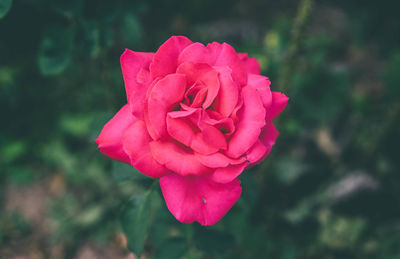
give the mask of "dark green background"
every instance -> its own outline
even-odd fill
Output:
[[[398,1],[330,1],[186,0],[115,1],[95,0],[0,0],[0,258],[133,258],[129,248],[138,253],[144,245],[142,258],[318,258],[400,258],[400,161],[398,152],[400,136],[400,25]],[[201,227],[197,224],[187,225],[177,222],[168,211],[160,195],[158,185],[133,170],[100,154],[94,141],[105,122],[123,105],[126,99],[118,58],[125,48],[140,51],[153,51],[172,35],[184,35],[195,41],[206,43],[214,41],[227,42],[241,52],[246,52],[260,60],[263,75],[270,76],[272,91],[282,91],[290,97],[289,105],[275,123],[281,134],[272,152],[264,162],[241,175],[243,194],[239,201],[221,221],[212,227]]]

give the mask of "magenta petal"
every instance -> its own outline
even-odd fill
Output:
[[[227,145],[224,134],[223,133],[213,126],[205,124],[202,127],[202,133],[201,131],[202,138],[204,142],[211,146],[216,148],[218,150],[222,149],[226,151]]]
[[[216,99],[217,101],[215,106],[215,110],[225,117],[229,117],[232,112],[236,106],[238,102],[239,96],[239,87],[236,82],[233,81],[231,74],[231,69],[224,67],[218,67],[217,70],[219,72],[220,90]]]
[[[217,66],[227,66],[231,68],[232,70],[232,76],[234,80],[242,86],[246,84],[247,82],[247,73],[245,69],[244,69],[241,61],[238,55],[234,49],[233,47],[228,44],[225,43],[221,44],[211,43],[213,44],[208,44],[207,48],[208,47],[215,48],[218,52],[218,56],[214,65]]]
[[[247,153],[246,155],[247,159],[250,163],[249,167],[250,166],[256,165],[267,157],[271,151],[272,147],[275,143],[276,140],[279,135],[279,133],[272,122],[268,122],[264,128],[262,129],[261,134],[259,139],[251,148]]]
[[[173,36],[160,46],[160,47],[155,54],[153,58],[152,62],[150,66],[150,72],[153,79],[159,77],[163,77],[169,74],[176,72],[177,66],[177,60],[179,55],[182,51],[184,49],[192,43],[189,39],[183,36]]]
[[[96,140],[98,147],[103,154],[111,158],[125,163],[130,164],[130,160],[128,156],[125,152],[123,148],[122,139],[123,135],[127,128],[133,124],[137,119],[130,112],[129,105],[124,105],[118,112],[103,128],[99,136]]]
[[[125,131],[123,138],[123,147],[125,151],[130,157],[131,165],[133,166],[142,173],[150,177],[158,178],[167,174],[170,172],[167,168],[160,164],[154,159],[150,150],[149,143],[152,140],[148,133],[144,121],[137,121]]]
[[[221,153],[213,153],[215,154],[206,155],[196,154],[196,157],[197,155],[199,161],[204,165],[208,167],[215,168],[226,167],[229,165],[235,165],[240,164],[246,161],[245,157],[241,157],[237,159],[233,159],[228,157]]]
[[[146,94],[150,85],[151,85],[150,79],[150,75],[149,71],[141,68],[137,75],[137,82],[138,84],[134,87],[132,89],[130,93],[130,98],[128,102],[131,108],[131,111],[133,115],[140,119],[143,119],[144,113],[144,109],[146,102]]]
[[[238,157],[245,153],[257,140],[261,132],[261,128],[265,125],[265,110],[262,103],[261,99],[257,91],[249,86],[244,86],[242,90],[243,107],[238,113],[238,123],[236,126],[236,132],[232,135],[231,139],[228,144],[228,149],[226,154],[234,158]]]
[[[247,83],[247,72],[243,67],[242,62],[233,47],[225,43],[221,44],[214,42],[215,43],[208,44],[206,48],[202,43],[194,43],[189,46],[183,50],[178,59],[178,63],[181,64],[185,62],[201,63],[205,63],[211,66],[226,66],[232,69],[232,77],[241,87]]]
[[[187,176],[183,176],[176,174],[171,174],[161,178],[160,183],[161,189],[168,208],[178,221],[185,223],[191,223],[195,221],[199,222],[202,225],[212,225],[218,222],[232,207],[240,197],[242,189],[240,185],[240,181],[236,179],[229,183],[223,184],[214,182],[207,177]]]
[[[202,63],[196,63],[186,62],[178,66],[177,73],[181,73],[186,75],[188,85],[192,85],[196,83],[200,82],[206,86],[207,90],[207,95],[202,105],[204,109],[208,108],[212,103],[217,95],[220,87],[218,77],[217,71],[216,71],[210,66],[206,64]]]
[[[246,70],[247,72],[251,74],[255,74],[259,75],[261,73],[260,66],[256,58],[252,57],[248,57],[248,54],[246,53],[239,53],[239,56],[243,64],[243,66]]]
[[[216,169],[213,174],[210,175],[210,177],[213,181],[221,183],[228,183],[232,181],[236,178],[241,174],[248,164],[249,163],[245,162],[244,163],[236,165],[230,165],[226,167]]]
[[[272,93],[270,90],[270,84],[271,84],[268,78],[264,76],[259,75],[249,74],[248,79],[248,85],[253,88],[257,90],[261,98],[261,100],[264,106],[267,110],[271,106],[272,100]]]
[[[152,138],[156,140],[166,135],[166,118],[167,112],[171,110],[174,105],[178,103],[182,100],[186,86],[186,80],[185,75],[179,74],[170,74],[157,82],[157,83],[153,88],[151,92],[148,100],[146,122],[149,132]]]
[[[270,122],[266,124],[266,125],[262,130],[260,137],[261,142],[266,146],[270,146],[272,147],[275,143],[276,140],[279,135],[279,133],[278,131],[272,122]]]
[[[196,175],[207,174],[211,172],[211,169],[207,167],[200,163],[195,155],[191,151],[187,151],[173,142],[168,142],[154,141],[150,143],[150,148],[152,153],[155,160],[169,169],[182,175]]]
[[[193,151],[203,154],[211,154],[217,152],[221,148],[226,148],[226,144],[224,136],[218,130],[211,126],[206,126],[207,130],[200,131],[197,127],[199,123],[200,119],[200,109],[192,109],[189,111],[177,111],[169,112],[167,116],[167,130],[169,135],[176,140],[181,143],[188,147],[192,148]],[[213,130],[218,131],[219,135],[212,135],[213,139],[210,141],[209,139],[211,134],[214,133]],[[213,129],[208,129],[208,127],[212,127]]]
[[[271,106],[269,110],[267,110],[266,117],[267,120],[272,120],[276,118],[284,109],[286,106],[289,99],[285,94],[277,92],[272,92],[272,102]]]
[[[247,160],[252,164],[259,162],[264,156],[267,150],[267,147],[259,140],[256,141],[256,142],[250,149],[247,153],[246,156]]]
[[[213,66],[215,62],[216,58],[204,45],[198,42],[196,42],[185,48],[180,54],[178,58],[178,64],[181,64],[187,62],[202,64],[200,63],[207,64]]]
[[[154,53],[135,52],[128,49],[125,49],[124,53],[121,55],[120,60],[122,72],[125,84],[127,99],[130,103],[131,96],[141,92],[142,91],[146,92],[145,86],[137,82],[137,76],[141,69],[148,70],[153,57]]]

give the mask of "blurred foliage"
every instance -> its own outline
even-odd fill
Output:
[[[323,258],[400,258],[400,161],[398,157],[400,117],[400,21],[398,17],[399,2],[353,1],[299,1],[290,0],[280,1],[234,0],[145,1],[67,0],[0,0],[0,115],[2,119],[0,139],[0,258],[129,258],[129,248],[144,258]],[[140,51],[153,51],[172,34],[182,34],[201,42],[226,41],[242,52],[247,52],[259,60],[264,74],[270,77],[273,91],[284,91],[290,98],[289,106],[275,123],[281,134],[272,152],[264,162],[241,175],[243,194],[239,201],[221,221],[212,227],[202,227],[197,224],[187,225],[177,222],[166,208],[157,183],[139,173],[133,168],[106,158],[98,152],[94,141],[104,124],[126,102],[119,62],[119,56],[125,48]]]

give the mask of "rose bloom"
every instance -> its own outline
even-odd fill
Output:
[[[232,46],[225,43],[212,43],[205,46],[199,42],[194,43],[184,36],[174,36],[169,39],[154,53],[136,52],[126,49],[120,58],[127,98],[127,102],[104,127],[96,141],[101,152],[111,158],[134,166],[138,171],[152,178],[160,178],[160,186],[168,208],[178,221],[185,223],[198,222],[203,225],[212,225],[219,221],[231,208],[239,198],[242,190],[238,176],[246,169],[262,161],[270,152],[279,134],[272,121],[286,106],[288,99],[284,94],[270,91],[270,82],[267,77],[260,75],[260,66],[255,58],[250,57],[245,53],[237,53]]]

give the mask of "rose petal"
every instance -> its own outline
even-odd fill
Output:
[[[216,128],[212,126],[207,124],[203,124],[201,128],[201,132],[202,138],[204,142],[211,146],[215,147],[218,150],[223,149],[221,150],[225,150],[227,149],[227,145],[224,134]]]
[[[137,76],[141,69],[148,70],[154,54],[155,53],[135,52],[128,49],[125,49],[124,53],[121,55],[120,60],[122,72],[124,80],[127,98],[129,103],[132,95],[138,95],[137,98],[138,102],[141,102],[142,98],[141,93],[146,92],[145,88],[147,87],[137,82]]]
[[[100,134],[96,140],[98,147],[103,154],[111,158],[125,163],[130,164],[130,160],[128,156],[123,149],[122,139],[123,135],[127,128],[135,122],[138,119],[130,113],[129,105],[124,105],[118,112],[103,128]]]
[[[272,92],[272,102],[270,108],[267,110],[266,117],[267,120],[272,120],[276,118],[284,109],[286,106],[289,99],[285,94],[277,92]]]
[[[186,79],[184,75],[180,74],[170,74],[165,77],[159,81],[153,88],[151,92],[148,100],[146,122],[147,127],[148,125],[148,130],[152,138],[156,140],[166,135],[166,118],[167,112],[171,110],[173,106],[181,101],[183,97],[186,86]]]
[[[206,140],[201,132],[196,132],[193,128],[193,126],[189,124],[188,120],[181,118],[174,118],[170,116],[167,116],[167,130],[169,135],[176,140],[188,147],[192,148],[193,150],[202,154],[211,154],[217,152],[219,149],[219,147],[213,146],[212,143],[206,141]]]
[[[236,178],[241,174],[248,164],[248,162],[244,162],[244,163],[236,165],[230,165],[226,167],[217,169],[210,175],[210,179],[211,179],[216,182],[223,183],[228,183],[232,181]]]
[[[240,181],[236,179],[229,183],[223,184],[214,182],[206,177],[188,176],[184,177],[176,174],[171,174],[161,178],[160,183],[161,189],[168,208],[178,221],[185,223],[191,223],[195,221],[199,222],[202,225],[212,225],[216,223],[227,213],[240,197],[241,193]]]
[[[272,147],[275,143],[276,140],[279,135],[279,133],[272,122],[270,122],[266,124],[266,125],[262,130],[259,139],[247,153],[246,155],[247,159],[250,163],[249,167],[250,166],[253,166],[257,164],[263,160],[268,156],[271,151]]]
[[[260,66],[256,58],[252,57],[248,57],[248,54],[246,53],[239,53],[238,55],[242,62],[244,67],[248,73],[252,74],[256,74],[258,75],[261,73]]]
[[[262,103],[261,99],[257,91],[249,86],[242,87],[243,108],[238,112],[238,122],[236,126],[236,132],[232,135],[231,139],[228,144],[228,151],[225,153],[231,157],[236,158],[240,156],[246,152],[257,140],[260,134],[262,128],[265,124],[265,110]]]
[[[247,83],[247,72],[243,67],[242,62],[233,47],[225,43],[221,44],[214,42],[215,43],[208,44],[206,48],[202,43],[194,43],[189,46],[183,50],[178,59],[178,63],[181,64],[185,62],[200,63],[205,63],[211,66],[228,66],[232,71],[232,77],[241,87]]]
[[[160,47],[155,54],[153,58],[152,62],[150,66],[150,72],[153,79],[159,77],[163,77],[167,75],[175,72],[177,68],[177,60],[179,55],[185,47],[186,47],[193,43],[187,38],[183,36],[172,36],[164,43]]]
[[[246,161],[246,158],[242,157],[235,159],[230,158],[221,153],[213,153],[215,154],[206,155],[196,154],[197,157],[200,162],[204,165],[211,168],[217,168],[226,167],[230,165],[235,165],[240,164]]]
[[[169,169],[173,171],[182,175],[196,175],[207,174],[211,172],[211,169],[207,167],[200,163],[195,155],[191,151],[187,151],[173,142],[152,141],[150,144],[150,148],[153,156],[155,160]]]
[[[200,81],[207,89],[207,95],[202,105],[203,108],[206,109],[211,105],[218,93],[220,87],[217,72],[210,66],[206,64],[202,63],[197,63],[185,62],[178,66],[177,73],[181,73],[186,75],[188,85],[192,85]]]
[[[248,85],[253,88],[257,90],[261,98],[261,100],[265,108],[267,109],[271,106],[272,100],[272,93],[270,90],[270,84],[271,84],[268,78],[264,76],[259,75],[249,74],[248,79]]]
[[[239,119],[238,116],[239,111],[242,109],[244,102],[243,103],[243,98],[240,98],[236,106],[232,112],[231,117],[235,123],[237,123]]]
[[[230,118],[225,118],[217,120],[217,119],[210,118],[205,116],[205,118],[203,118],[203,122],[207,124],[211,125],[218,129],[219,131],[225,135],[225,137],[229,137],[235,130],[235,128],[233,120]],[[207,115],[210,114],[210,110],[207,110],[206,113]]]
[[[214,66],[229,66],[232,70],[232,77],[240,86],[244,86],[247,82],[247,73],[243,66],[241,61],[238,55],[232,46],[228,44],[224,43],[220,44],[215,42],[207,45],[208,48],[214,49],[214,52],[218,52],[218,56],[215,62]]]
[[[130,97],[128,102],[130,106],[132,114],[138,118],[143,120],[144,113],[144,109],[146,102],[146,94],[151,83],[150,78],[150,74],[148,70],[141,68],[138,73],[137,76],[137,82],[138,84],[134,87],[132,89],[130,93]]]
[[[246,155],[247,160],[252,164],[254,164],[260,161],[264,156],[267,150],[267,147],[259,140],[257,140],[255,144],[250,148]]]
[[[128,155],[130,159],[131,165],[133,166],[142,173],[150,177],[158,178],[167,174],[171,172],[170,171],[154,159],[150,150],[149,143],[152,140],[148,133],[144,122],[139,120],[138,120],[129,127],[125,132],[123,136],[123,147],[125,151]]]
[[[239,96],[239,87],[236,82],[233,81],[231,74],[231,69],[224,67],[216,67],[217,71],[219,72],[218,76],[220,83],[220,89],[218,95],[216,99],[215,110],[225,117],[229,117],[236,106],[238,102]]]
[[[272,147],[275,143],[276,140],[279,135],[279,133],[278,131],[272,122],[270,122],[266,124],[266,125],[262,130],[261,134],[260,135],[260,139],[263,144],[267,146],[271,146]]]

